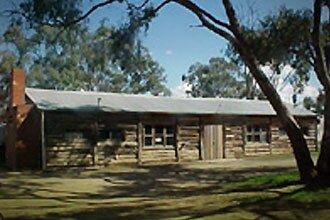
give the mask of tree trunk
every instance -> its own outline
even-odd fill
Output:
[[[259,68],[255,59],[243,50],[242,49],[241,54],[243,59],[244,59],[256,81],[276,112],[282,124],[286,131],[291,143],[299,172],[301,181],[306,183],[310,183],[314,180],[317,175],[317,173],[308,148],[307,143],[299,126],[296,121],[283,103],[279,95],[268,79],[265,75]]]
[[[324,116],[324,132],[321,143],[321,149],[320,154],[318,158],[317,164],[317,168],[319,175],[319,177],[323,183],[330,183],[330,89],[327,83],[323,83],[325,90]],[[326,68],[323,67],[323,71],[318,71],[322,74],[330,76],[330,51],[329,42],[330,36],[328,36],[328,40],[327,44],[324,49],[325,54]],[[326,5],[328,9],[328,21],[330,24],[330,1],[325,1]],[[317,14],[316,18],[313,19],[320,19],[321,14]],[[317,72],[322,66],[319,64],[318,68],[315,69]],[[318,41],[315,41],[315,45],[317,46]],[[316,5],[316,7],[321,7],[320,5]],[[315,38],[320,36],[316,35],[315,34]],[[314,4],[322,4],[318,2]],[[316,26],[320,24],[316,22]],[[318,13],[322,13],[319,10]],[[316,34],[318,33],[313,33]]]
[[[234,35],[235,39],[229,38],[229,39],[241,56],[245,63],[249,68],[251,73],[274,109],[278,117],[285,129],[289,137],[299,172],[301,180],[306,183],[311,183],[317,175],[317,173],[304,137],[302,131],[294,118],[283,103],[279,95],[267,77],[260,69],[258,61],[251,51],[248,44],[243,36],[242,31],[235,14],[235,10],[234,10],[230,0],[223,0],[223,4],[226,10],[226,13],[230,23],[230,30]]]
[[[321,149],[319,157],[317,163],[317,168],[320,178],[330,182],[330,92],[326,90],[325,98],[324,127],[324,132],[321,143]]]
[[[252,75],[276,112],[290,139],[300,176],[301,180],[306,183],[312,182],[317,175],[317,172],[308,149],[306,141],[301,131],[299,126],[294,118],[283,103],[279,95],[265,74],[260,70],[258,62],[245,39],[243,36],[242,31],[235,14],[235,10],[234,10],[230,0],[222,0],[230,24],[219,21],[210,14],[202,9],[192,2],[187,0],[173,0],[171,1],[165,1],[163,5],[159,6],[157,10],[165,4],[173,1],[183,6],[195,14],[200,20],[205,27],[232,43],[235,48],[239,53],[242,59],[249,69]]]

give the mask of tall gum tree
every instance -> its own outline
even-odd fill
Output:
[[[307,146],[307,143],[297,122],[285,106],[276,90],[267,77],[260,68],[258,60],[249,47],[243,34],[243,31],[239,23],[234,9],[230,0],[223,0],[222,2],[228,19],[228,23],[218,19],[208,12],[203,9],[193,2],[188,0],[169,0],[164,2],[154,10],[158,12],[161,8],[170,3],[175,3],[195,14],[200,21],[202,26],[208,29],[214,33],[230,42],[238,52],[263,92],[276,112],[287,133],[291,143],[299,172],[301,180],[306,183],[310,183],[316,178],[318,174],[313,162]]]
[[[325,93],[324,116],[324,132],[321,143],[321,149],[319,157],[317,163],[317,169],[321,177],[329,181],[330,177],[330,59],[329,55],[330,49],[330,41],[329,36],[327,45],[325,49],[326,53],[324,51],[321,46],[320,41],[321,22],[322,6],[326,5],[329,14],[330,12],[330,0],[315,0],[314,5],[314,22],[313,26],[312,39],[314,51],[313,60],[314,58],[314,67],[316,75],[323,87]],[[330,25],[330,13],[329,16],[328,25]],[[328,31],[330,35],[330,33],[329,26],[328,27]]]

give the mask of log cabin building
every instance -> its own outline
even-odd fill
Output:
[[[168,161],[207,160],[227,158],[238,158],[251,155],[278,154],[292,151],[287,136],[268,101],[213,98],[179,98],[93,92],[42,90],[44,89],[25,88],[25,76],[23,71],[15,69],[12,75],[11,98],[7,121],[6,156],[8,166],[15,169],[30,167],[44,169],[53,167],[74,166],[104,166],[116,163],[142,163],[148,161]],[[306,136],[310,150],[317,151],[317,121],[316,115],[309,111],[288,105],[289,110],[296,118]]]

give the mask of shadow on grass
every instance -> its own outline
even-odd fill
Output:
[[[178,198],[202,195],[207,195],[216,194],[224,188],[222,187],[228,183],[236,183],[257,174],[275,173],[292,171],[292,168],[251,168],[236,170],[204,169],[197,169],[187,168],[179,164],[156,165],[141,166],[142,172],[136,170],[125,172],[117,171],[91,173],[87,178],[101,178],[110,184],[106,186],[94,196],[96,198],[117,198],[130,196],[130,198],[137,197],[146,197],[150,198],[165,197],[173,197]],[[292,181],[285,184],[295,184]],[[264,185],[267,187],[271,187],[271,185]]]
[[[120,206],[116,207],[116,206],[109,208],[99,208],[86,210],[78,213],[51,213],[41,218],[40,217],[32,218],[34,217],[29,218],[29,217],[23,219],[45,219],[56,220],[60,219],[81,220],[91,220],[89,219],[98,220],[102,220],[123,219],[127,220],[127,219],[131,220],[154,219],[165,219],[173,217],[177,217],[181,215],[180,213],[181,209],[169,210],[168,211],[153,209],[155,210],[148,210],[149,206],[139,206],[137,203],[137,208],[133,208],[129,206]],[[22,219],[20,218],[7,218],[10,219]],[[140,211],[141,209],[146,211]]]
[[[204,194],[211,194],[222,189],[223,185],[230,183],[240,182],[244,179],[257,174],[274,173],[291,171],[293,168],[266,168],[262,167],[258,168],[249,168],[236,170],[214,169],[207,169],[187,168],[179,164],[166,164],[164,165],[146,165],[130,169],[117,167],[113,170],[109,168],[97,171],[79,171],[75,170],[51,172],[44,173],[38,172],[29,172],[12,176],[0,173],[0,177],[14,179],[8,184],[2,184],[7,187],[21,189],[20,193],[15,194],[16,198],[29,196],[32,198],[35,194],[35,192],[42,191],[56,192],[60,193],[60,190],[49,188],[49,185],[61,184],[61,179],[64,178],[82,180],[101,179],[108,184],[96,193],[79,193],[69,192],[73,197],[77,196],[88,199],[101,199],[121,197],[149,197],[170,196],[181,197]],[[12,192],[4,191],[0,196],[0,198],[10,198]],[[52,182],[47,182],[47,189],[45,189],[45,183],[41,182],[48,179],[52,179]],[[36,180],[40,179],[42,181],[27,182],[26,178]],[[66,190],[62,192],[68,193]]]
[[[274,198],[266,198],[258,195],[239,197],[225,205],[218,204],[219,200],[206,199],[202,201],[194,201],[203,197],[222,196],[231,196],[238,193],[259,193],[263,191],[271,192],[275,188],[289,187],[297,184],[297,178],[285,178],[280,180],[276,179],[278,173],[292,173],[292,168],[281,167],[277,168],[266,167],[239,169],[226,169],[190,168],[181,164],[166,164],[162,165],[145,165],[138,167],[114,167],[93,171],[62,171],[42,173],[34,172],[21,175],[6,175],[13,180],[2,184],[0,199],[18,199],[22,198],[37,199],[42,201],[53,200],[60,203],[52,205],[41,204],[39,207],[35,205],[24,206],[25,209],[38,209],[47,208],[51,209],[43,216],[24,216],[24,219],[160,219],[183,216],[183,218],[190,219],[209,217],[216,219],[218,215],[239,212],[249,212],[260,218],[273,219],[305,219],[311,216],[313,211],[329,209],[329,202],[322,203],[313,201],[309,202],[304,201],[304,195],[295,196],[305,192],[306,188],[293,190],[288,193],[276,191]],[[64,179],[77,180],[87,182],[96,180],[102,183],[96,190],[72,191],[59,187]],[[83,209],[78,210],[56,211],[63,207],[85,205]],[[255,175],[267,174],[268,177],[256,179]],[[34,180],[34,182],[25,181],[27,177]],[[285,212],[284,216],[277,214]],[[15,219],[22,219],[21,215]],[[80,188],[79,184],[73,187]],[[47,182],[41,182],[45,180],[52,180]],[[0,177],[6,177],[2,173]],[[310,197],[307,192],[306,198]],[[2,188],[12,190],[2,190]]]
[[[256,200],[250,199],[243,200],[238,203],[214,210],[210,210],[201,208],[197,208],[192,205],[191,207],[177,207],[173,206],[165,210],[154,204],[144,204],[140,202],[137,202],[133,205],[124,205],[124,204],[88,209],[80,212],[72,213],[50,213],[42,218],[44,219],[75,219],[79,220],[96,219],[166,219],[170,218],[181,217],[180,219],[201,219],[209,217],[211,219],[221,219],[221,216],[232,213],[251,213],[256,217],[252,219],[270,219],[274,220],[287,219],[317,219],[324,220],[329,219],[330,207],[328,202],[304,202],[294,201],[287,198],[301,191],[305,191],[307,189],[301,189],[286,193],[279,193],[279,196],[275,198],[262,199],[262,198]],[[225,219],[250,219],[243,216],[239,217],[237,215]],[[24,218],[27,219],[41,219],[38,217],[36,218]],[[317,213],[322,212],[321,215]],[[324,212],[328,210],[329,212]]]
[[[301,220],[302,219],[313,219],[328,220],[330,215],[330,200],[329,196],[330,192],[328,188],[303,187],[287,192],[276,191],[276,196],[269,198],[260,195],[243,198],[237,200],[237,204],[232,205],[209,212],[202,212],[196,215],[191,216],[191,219],[195,219],[216,216],[226,213],[233,213],[237,212],[246,213],[253,213],[256,218],[254,219],[270,219],[274,220],[289,219]],[[258,188],[250,188],[250,191],[248,189],[234,190],[235,192],[252,192]],[[288,185],[284,184],[280,187],[287,187],[292,186],[292,182]],[[322,197],[322,191],[326,192]]]

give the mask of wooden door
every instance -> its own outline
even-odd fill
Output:
[[[204,128],[203,149],[204,147],[203,154],[203,158],[207,160],[218,159],[223,158],[223,126],[221,125],[205,125]]]

